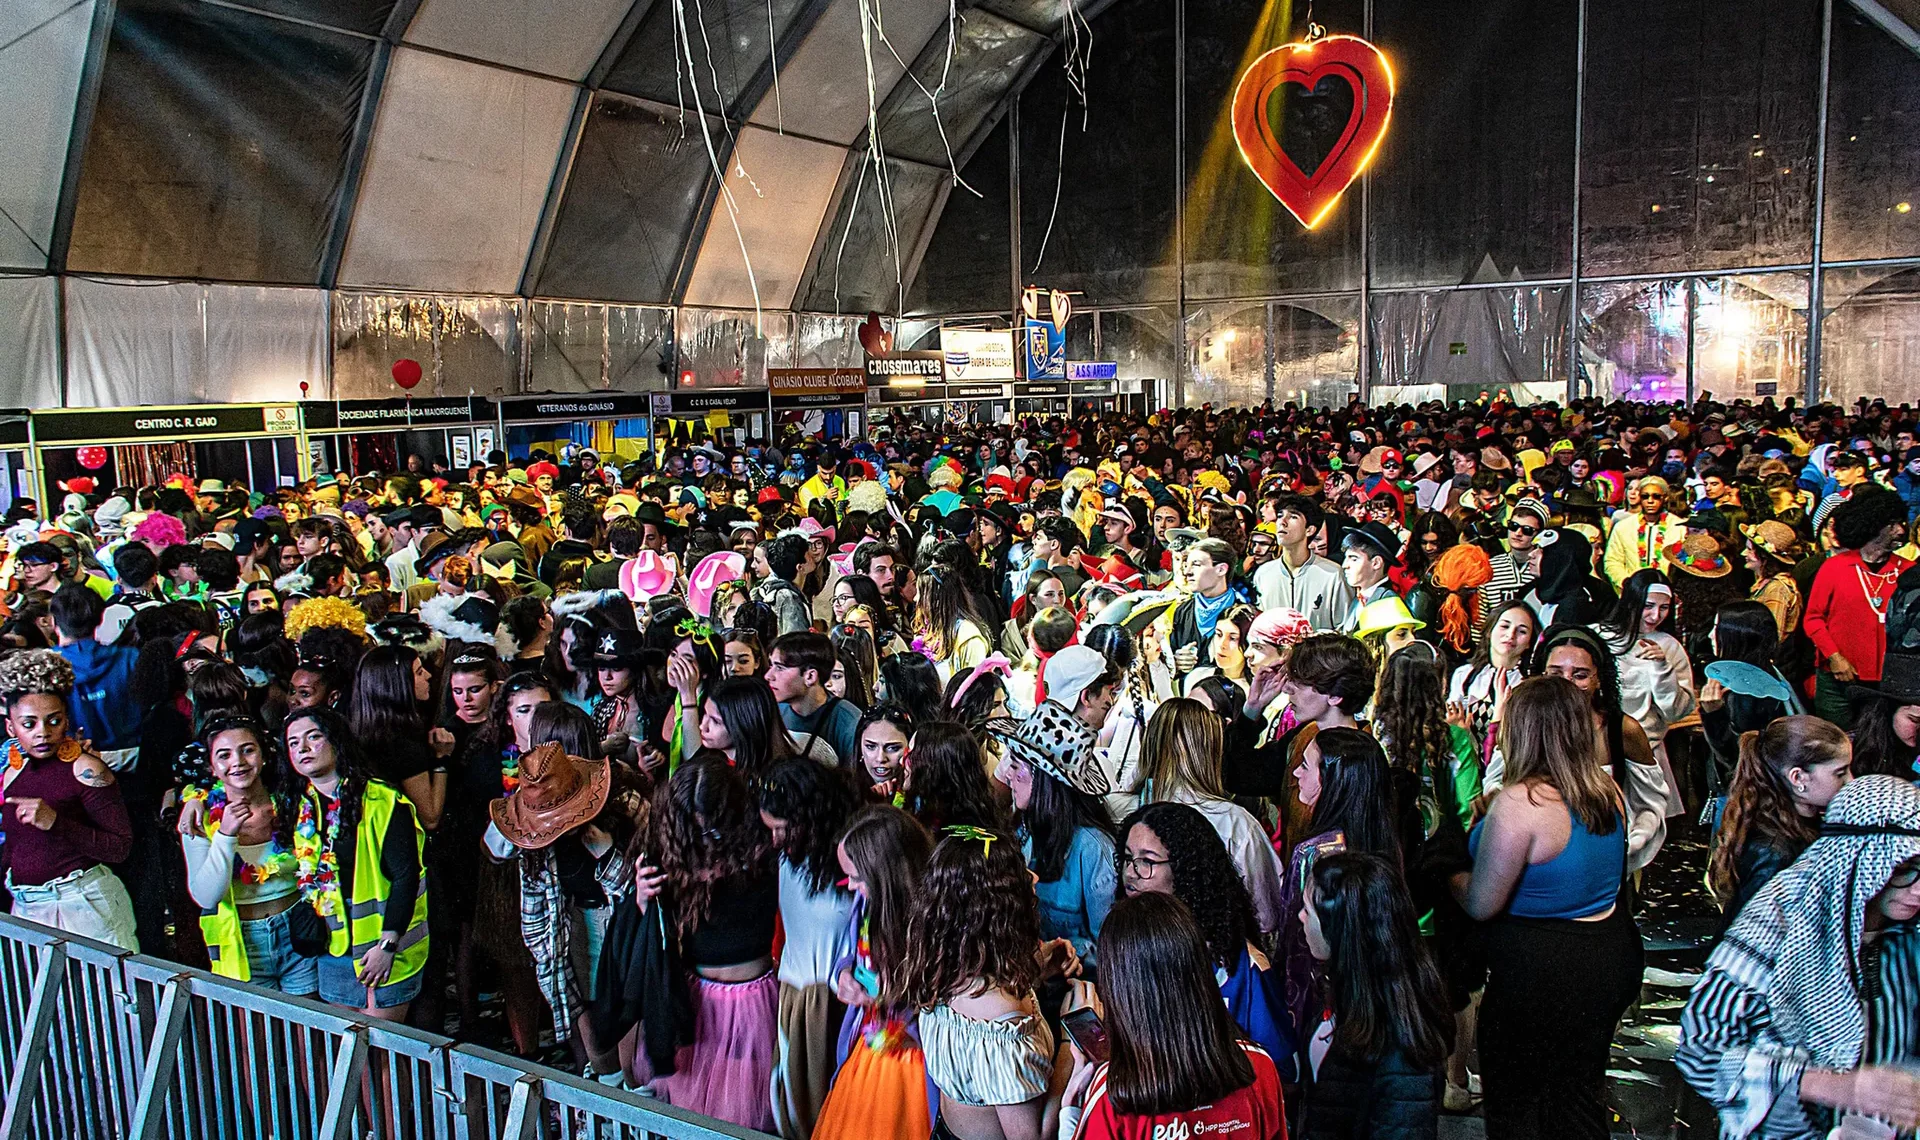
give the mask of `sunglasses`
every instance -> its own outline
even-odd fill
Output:
[[[1537,536],[1540,532],[1539,528],[1526,526],[1517,524],[1510,524],[1508,528],[1510,533],[1514,533],[1524,535],[1530,537]]]

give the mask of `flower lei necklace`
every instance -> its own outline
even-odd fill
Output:
[[[517,791],[520,784],[520,751],[516,744],[508,744],[502,753],[501,766],[501,782],[504,796],[511,796]]]
[[[267,852],[260,865],[249,864],[235,852],[233,878],[235,882],[261,886],[270,881],[277,875],[293,869],[296,864],[295,855],[279,839],[277,833],[269,839]],[[182,803],[206,801],[207,827],[210,832],[218,829],[228,802],[228,795],[223,785],[216,785],[207,791],[190,785],[182,790]]]
[[[294,850],[297,867],[297,880],[302,895],[322,917],[334,917],[339,905],[339,869],[335,847],[340,828],[340,806],[338,801],[324,811],[323,820],[314,796],[303,796],[294,831]]]

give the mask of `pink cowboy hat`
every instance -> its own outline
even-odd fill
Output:
[[[644,549],[621,567],[619,576],[620,588],[632,601],[638,602],[662,595],[671,590],[678,575],[678,569],[671,555],[662,555],[651,550]]]
[[[711,608],[714,597],[720,587],[744,576],[746,565],[745,556],[732,551],[719,551],[708,555],[699,562],[689,576],[688,597],[689,606],[697,616],[711,620]]]

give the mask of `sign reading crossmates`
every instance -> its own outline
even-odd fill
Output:
[[[937,352],[904,352],[869,355],[864,363],[868,386],[908,386],[940,382],[944,377],[944,356]]]

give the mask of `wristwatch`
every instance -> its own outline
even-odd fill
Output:
[[[387,936],[381,938],[377,944],[380,949],[389,954],[395,953],[398,945],[398,940],[391,936]]]

